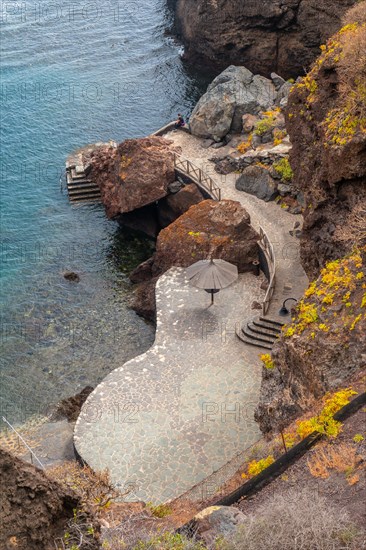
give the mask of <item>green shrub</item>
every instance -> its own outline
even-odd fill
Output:
[[[278,161],[273,164],[273,167],[275,170],[279,175],[281,177],[282,181],[289,182],[293,179],[293,172],[288,159],[286,158],[282,158],[282,159]]]
[[[270,131],[274,128],[274,119],[271,115],[257,122],[254,129],[254,134],[260,136],[261,136]]]

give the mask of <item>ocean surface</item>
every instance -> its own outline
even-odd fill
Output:
[[[23,423],[32,416],[46,414],[52,404],[79,391],[87,385],[95,386],[107,373],[150,346],[154,338],[154,328],[127,307],[132,288],[126,276],[130,270],[152,254],[153,242],[123,233],[114,222],[108,221],[101,205],[72,206],[60,189],[67,153],[88,143],[144,136],[176,117],[178,111],[187,116],[213,76],[185,68],[180,58],[181,48],[167,32],[173,18],[165,0],[119,1],[90,3],[65,1],[50,3],[28,0],[23,2],[6,2],[1,5],[1,148],[0,152],[1,184],[1,316],[0,429],[2,415],[15,424]],[[79,283],[67,282],[62,275],[65,270],[78,271],[81,279]]]

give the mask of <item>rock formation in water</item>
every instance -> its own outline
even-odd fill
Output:
[[[357,2],[356,0],[190,0],[177,0],[176,11],[176,29],[185,46],[185,57],[193,62],[201,61],[223,69],[230,64],[244,65],[252,71],[268,76],[273,70],[288,78],[302,74],[318,54],[318,47],[340,27],[340,20],[345,11]]]
[[[145,138],[125,140],[117,148],[106,146],[97,148],[85,162],[90,164],[90,176],[100,188],[103,203],[108,217],[117,220],[121,226],[140,231],[152,237],[156,237],[160,230],[186,210],[192,205],[203,200],[203,196],[194,184],[187,186],[175,181],[174,156],[176,149],[171,147],[172,142],[160,137],[153,136]]]
[[[314,279],[280,340],[275,344],[272,354],[274,369],[264,369],[260,403],[256,415],[262,430],[268,432],[287,424],[326,392],[349,384],[350,378],[365,369],[366,363],[366,295],[365,291],[366,269],[366,23],[366,1],[349,11],[343,29],[330,39],[309,74],[296,86],[290,95],[287,116],[288,128],[292,143],[291,160],[296,183],[304,193],[306,201],[304,230],[301,242],[301,260],[310,278]]]

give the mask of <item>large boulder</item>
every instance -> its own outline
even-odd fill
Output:
[[[238,178],[235,185],[238,190],[254,195],[267,202],[273,200],[278,194],[277,184],[270,174],[268,169],[255,165],[251,165],[244,169],[243,173]]]
[[[254,76],[249,70],[244,67],[230,66],[216,78],[209,86],[206,93],[202,96],[193,111],[190,118],[190,127],[192,134],[202,138],[211,138],[217,140],[221,139],[231,131],[240,132],[242,128],[242,116],[247,113],[256,114],[273,106],[276,96],[276,90],[272,81],[258,75]]]
[[[150,320],[155,320],[155,285],[158,277],[173,266],[187,267],[196,261],[210,257],[223,259],[236,265],[240,273],[253,270],[253,262],[258,260],[258,244],[259,236],[250,224],[250,216],[239,202],[228,200],[218,202],[211,200],[204,200],[190,207],[187,211],[159,233],[157,240],[156,251],[153,257],[136,268],[130,275],[131,282],[137,283],[131,303],[131,307],[140,315]]]
[[[102,199],[108,218],[114,218],[119,215],[128,213],[154,203],[168,194],[168,186],[175,181],[174,160],[174,150],[170,147],[172,142],[160,137],[153,136],[145,138],[125,140],[117,148],[107,147],[97,149],[91,158],[91,172],[89,177],[99,185],[101,191]]]
[[[241,273],[253,269],[252,262],[258,259],[258,244],[259,236],[250,224],[250,216],[239,202],[228,200],[218,202],[211,200],[205,200],[193,206],[184,214],[160,233],[157,240],[156,252],[152,268],[153,275],[159,275],[173,266],[186,267],[201,259],[207,259],[209,256],[226,260],[236,265]]]
[[[165,228],[185,212],[193,205],[205,200],[203,196],[196,184],[188,184],[179,190],[177,193],[171,194],[159,201],[158,206],[158,218],[160,227]]]

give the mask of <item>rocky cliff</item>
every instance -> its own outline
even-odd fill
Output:
[[[351,378],[366,368],[366,345],[364,336],[366,329],[366,269],[366,2],[362,2],[350,11],[345,21],[345,26],[322,47],[323,52],[306,77],[296,85],[290,95],[287,114],[287,126],[293,146],[290,154],[295,182],[304,193],[306,202],[303,234],[301,242],[301,260],[309,276],[313,280],[280,339],[274,346],[271,361],[265,361],[260,402],[256,414],[262,430],[267,433],[285,426],[326,392],[349,385]]]
[[[252,71],[267,75],[274,70],[287,78],[301,74],[317,56],[319,45],[340,28],[341,17],[349,7],[355,4],[357,0],[181,0],[177,0],[176,11],[176,28],[186,47],[185,57],[193,61],[204,61],[223,69],[230,64],[244,65]]]
[[[292,143],[290,160],[294,173],[294,183],[304,194],[307,205],[304,215],[304,224],[301,251],[302,264],[310,277],[314,278],[326,261],[344,256],[354,243],[363,245],[366,240],[366,28],[366,5],[365,2],[353,9],[345,23],[349,22],[322,47],[323,52],[305,78],[295,86],[289,98],[286,124]],[[351,21],[355,19],[359,19],[358,24]]]

